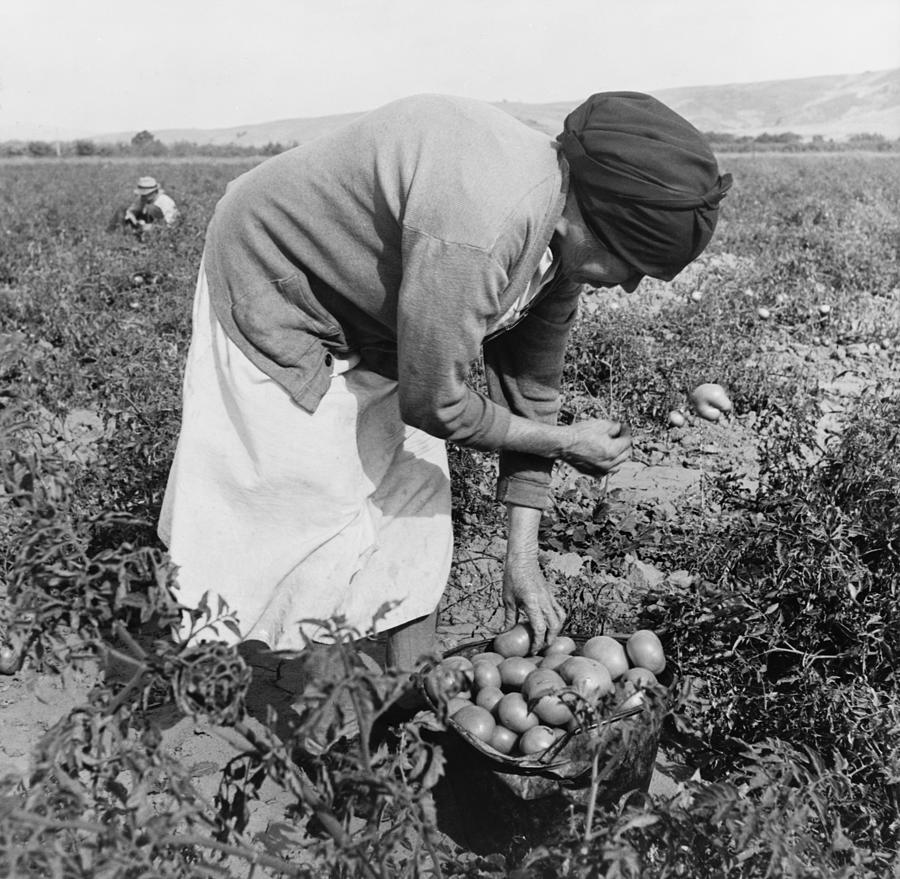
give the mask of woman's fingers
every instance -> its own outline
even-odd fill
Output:
[[[582,422],[573,426],[577,438],[566,455],[565,460],[581,472],[591,475],[603,475],[615,469],[629,458],[632,445],[631,430],[626,423],[596,419]]]
[[[567,615],[563,606],[555,597],[551,597],[551,601],[553,614],[548,624],[546,632],[546,643],[550,643],[557,638],[565,622]]]
[[[556,638],[561,630],[567,615],[563,606],[553,595],[548,594],[547,601],[539,604],[531,603],[524,608],[533,632],[533,652],[537,652]]]
[[[542,614],[538,613],[528,613],[529,620],[532,630],[533,637],[532,640],[532,653],[538,653],[544,646],[547,629],[546,623]]]

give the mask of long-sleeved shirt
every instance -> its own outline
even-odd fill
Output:
[[[254,363],[283,386],[299,406],[313,412],[329,384],[331,357],[357,353],[365,367],[397,380],[403,421],[439,437],[486,451],[503,447],[511,412],[550,423],[556,419],[564,347],[581,288],[560,280],[547,286],[516,326],[484,343],[490,327],[508,312],[528,287],[547,248],[565,201],[568,168],[551,139],[486,103],[443,96],[417,96],[390,103],[325,136],[270,159],[233,181],[217,206],[207,234],[204,264],[215,311],[226,332]],[[534,456],[502,453],[499,499],[531,506],[545,506],[551,461]],[[488,396],[470,387],[465,378],[484,345]]]
[[[152,200],[145,201],[140,198],[136,199],[127,209],[127,213],[138,219],[150,222],[161,220],[168,226],[174,225],[180,219],[180,214],[174,200],[160,189]]]

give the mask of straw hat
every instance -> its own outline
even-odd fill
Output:
[[[140,178],[134,193],[138,195],[149,195],[159,190],[159,185],[155,178],[149,176],[145,176]]]

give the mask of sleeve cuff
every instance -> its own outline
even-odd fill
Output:
[[[497,484],[496,501],[540,509],[547,509],[550,505],[550,490],[551,476],[554,460],[520,453],[500,453],[500,471]]]

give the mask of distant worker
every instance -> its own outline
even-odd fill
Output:
[[[123,212],[119,211],[111,224],[111,230],[120,225],[124,228],[141,236],[149,230],[175,226],[180,217],[178,209],[173,199],[165,193],[156,179],[150,176],[143,176],[139,180],[134,192],[136,198]]]

